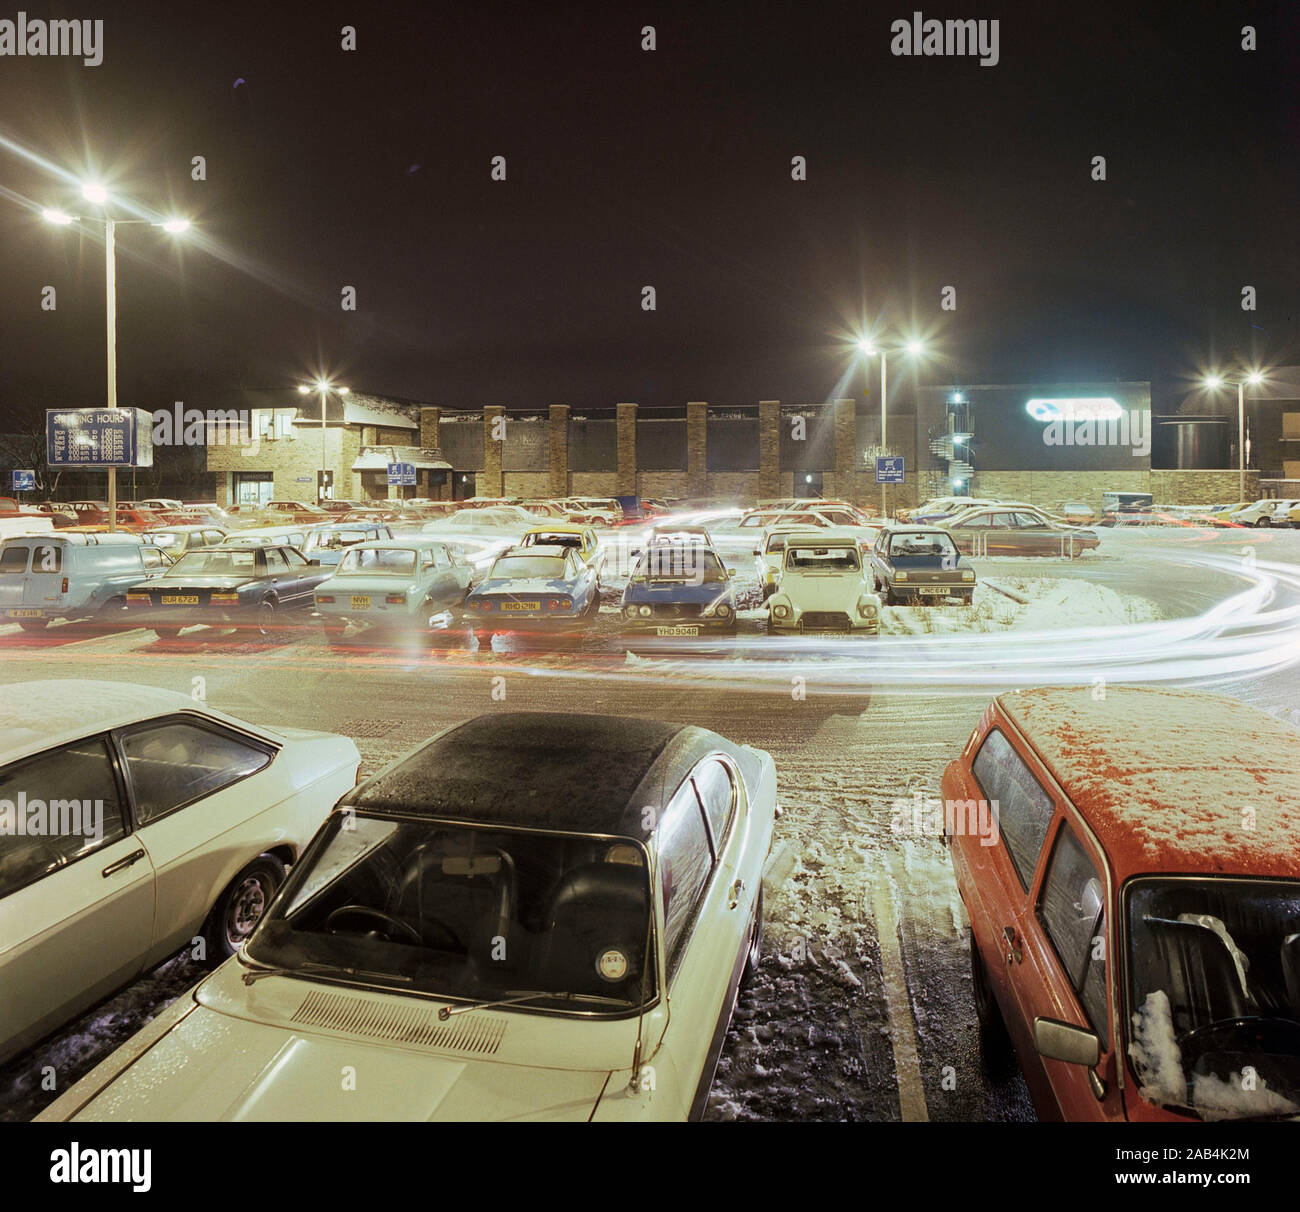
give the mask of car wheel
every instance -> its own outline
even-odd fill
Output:
[[[152,628],[156,637],[161,640],[168,640],[176,638],[179,635],[181,628],[174,626],[164,626]]]
[[[741,984],[745,985],[749,983],[759,967],[761,962],[763,931],[763,890],[760,883],[750,934],[745,963],[741,978]]]
[[[43,618],[38,619],[30,618],[18,620],[20,628],[26,632],[39,632],[45,630],[50,620]]]
[[[285,877],[284,864],[272,855],[263,855],[242,870],[224,890],[210,913],[204,928],[208,961],[215,966],[234,955],[260,921],[268,904]]]
[[[1262,516],[1255,523],[1256,527],[1268,527],[1270,524],[1270,519],[1266,516]]]
[[[594,619],[598,616],[600,608],[599,589],[597,588],[593,593],[591,600],[586,612],[587,619]]]
[[[99,609],[96,616],[96,622],[109,624],[119,622],[126,611],[126,601],[124,597],[118,596],[109,599]]]
[[[254,626],[259,635],[267,637],[273,634],[276,624],[276,602],[272,599],[266,598],[257,607]]]

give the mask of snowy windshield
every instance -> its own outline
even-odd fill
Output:
[[[1194,880],[1141,880],[1127,894],[1129,970],[1130,1055],[1144,1097],[1158,1104],[1191,1110],[1207,1120],[1300,1115],[1300,882],[1220,878]]]
[[[847,546],[815,547],[798,546],[787,548],[784,567],[788,570],[807,571],[851,572],[860,570],[860,562],[857,547]]]
[[[401,576],[411,576],[415,569],[415,552],[408,549],[355,549],[347,552],[340,562],[336,575],[342,576],[355,575],[382,574]]]
[[[645,553],[634,572],[634,578],[655,581],[688,581],[694,584],[723,582],[727,576],[716,553],[699,545],[685,546],[654,546]]]
[[[643,970],[649,922],[646,865],[643,849],[629,842],[584,836],[491,829],[339,813],[327,820],[323,841],[294,871],[282,894],[248,945],[248,955],[258,963],[362,985],[380,984],[433,997],[486,1000],[530,993],[542,993],[529,1007],[596,1013],[624,1013],[654,996],[654,975]]]
[[[489,579],[563,579],[565,575],[565,562],[563,558],[554,556],[507,556],[497,560],[492,568]]]
[[[894,557],[921,557],[956,558],[958,553],[951,539],[944,533],[929,531],[899,533],[891,536],[889,552]]]
[[[252,549],[237,551],[202,551],[186,554],[164,574],[167,579],[177,579],[198,575],[205,576],[252,575],[256,567],[256,553]]]

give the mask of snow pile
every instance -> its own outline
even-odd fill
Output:
[[[1174,1035],[1171,1006],[1167,994],[1161,989],[1148,994],[1143,1006],[1132,1015],[1133,1031],[1129,1049],[1129,1055],[1139,1080],[1141,1097],[1159,1106],[1185,1106],[1187,1099],[1187,1085],[1182,1064],[1181,1053]]]
[[[1275,1091],[1269,1089],[1262,1078],[1250,1074],[1255,1085],[1247,1085],[1247,1074],[1236,1080],[1225,1080],[1209,1074],[1198,1074],[1193,1077],[1191,1106],[1204,1120],[1215,1121],[1251,1117],[1292,1115],[1300,1114],[1300,1106]]]

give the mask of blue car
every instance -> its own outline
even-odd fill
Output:
[[[484,580],[465,598],[465,616],[481,642],[496,633],[514,630],[571,630],[592,621],[600,609],[596,568],[582,559],[576,548],[554,545],[538,545],[512,548],[497,557]]]
[[[633,569],[622,598],[621,607],[624,631],[666,637],[692,637],[708,632],[735,632],[736,612],[732,581],[734,570],[724,567],[716,551],[699,544],[653,545],[642,553]]]

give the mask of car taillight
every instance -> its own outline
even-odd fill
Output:
[[[149,603],[151,599],[148,593],[132,593],[128,592],[126,596],[127,603]]]
[[[547,604],[549,610],[568,609],[571,604],[568,599],[550,599]]]
[[[492,604],[490,600],[480,600],[479,609],[484,612],[489,612],[492,608]]]
[[[69,580],[66,576],[62,578],[61,587],[61,592],[65,594],[69,591]]]
[[[210,597],[210,603],[233,604],[238,602],[239,598],[237,593],[213,593]]]
[[[316,600],[319,603],[333,604],[335,600],[334,595],[317,595]]]
[[[385,602],[388,604],[400,605],[405,604],[406,599],[404,595],[398,594],[390,594],[385,596]]]

